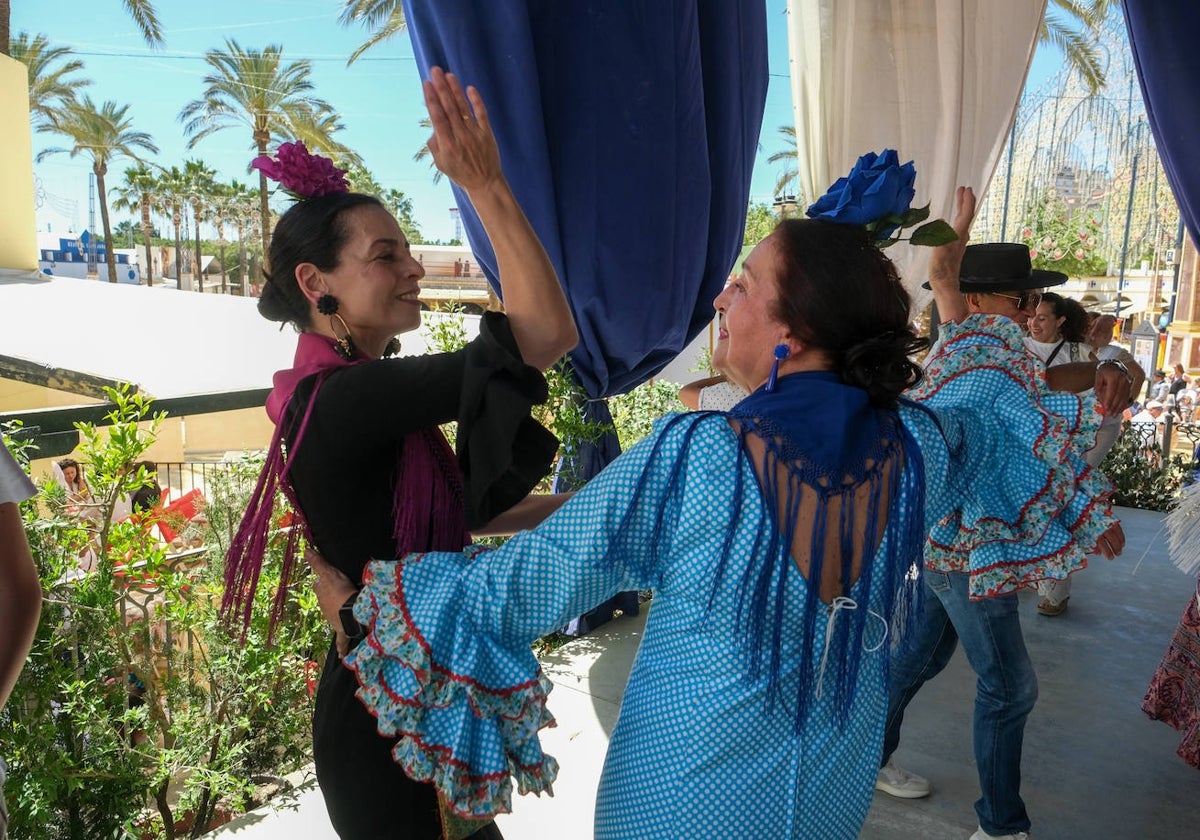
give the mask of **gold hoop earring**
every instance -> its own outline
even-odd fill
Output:
[[[347,361],[353,360],[357,354],[357,348],[346,323],[340,315],[335,312],[329,315],[331,331],[334,337],[335,345],[334,349],[341,358]],[[338,328],[339,324],[343,335],[338,336]]]

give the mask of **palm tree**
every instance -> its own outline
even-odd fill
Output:
[[[146,283],[149,288],[153,285],[153,265],[151,212],[161,207],[157,194],[159,185],[157,176],[149,166],[140,162],[138,165],[124,169],[124,182],[112,189],[117,195],[112,208],[140,214],[140,227],[146,251],[147,262],[146,271]]]
[[[247,285],[249,274],[247,263],[247,227],[252,225],[254,218],[258,214],[255,208],[258,204],[258,191],[233,179],[229,185],[227,199],[230,217],[235,225],[239,246],[238,264],[239,268],[238,284],[242,294],[246,296],[249,292]],[[253,238],[252,229],[248,237]]]
[[[1098,92],[1105,86],[1104,69],[1100,64],[1100,56],[1095,44],[1094,33],[1103,23],[1115,0],[1049,0],[1038,33],[1038,44],[1052,44],[1062,51],[1069,65],[1080,72],[1093,94]]]
[[[21,31],[9,43],[11,57],[26,65],[29,79],[29,100],[32,128],[39,130],[50,123],[52,115],[75,101],[77,90],[92,83],[90,79],[66,78],[72,74],[83,70],[84,64],[80,59],[70,58],[71,50],[66,47],[52,47],[46,37],[39,34],[31,39],[28,33]]]
[[[378,196],[398,222],[410,244],[422,243],[424,239],[416,222],[413,217],[413,201],[403,191],[393,188],[388,188]]]
[[[201,140],[219,130],[240,125],[250,128],[254,150],[265,156],[273,139],[279,137],[302,140],[311,148],[347,152],[326,134],[313,134],[324,129],[336,132],[341,125],[322,122],[334,110],[328,103],[312,94],[311,63],[305,59],[284,64],[281,45],[269,45],[262,50],[244,49],[234,39],[226,39],[226,50],[209,50],[204,57],[211,70],[203,81],[205,88],[203,97],[186,104],[179,116],[192,149]],[[267,177],[260,172],[259,181],[262,239],[265,254],[270,227]]]
[[[339,20],[343,26],[361,24],[370,31],[368,39],[352,53],[347,63],[351,64],[370,48],[405,29],[406,23],[400,0],[345,0]]]
[[[785,171],[777,179],[774,193],[776,197],[785,196],[796,186],[799,180],[797,139],[794,125],[780,125],[777,130],[785,144],[784,148],[768,157],[768,164],[784,163],[786,167]],[[794,203],[802,204],[803,200]]]
[[[69,138],[73,144],[70,148],[48,148],[39,153],[36,159],[39,163],[50,155],[66,152],[72,157],[85,152],[92,160],[99,196],[109,280],[112,284],[118,282],[113,248],[105,182],[109,160],[123,156],[140,162],[136,149],[157,153],[158,149],[148,133],[133,130],[128,115],[129,105],[119,106],[108,100],[98,109],[89,96],[85,96],[52,116],[48,130]]]
[[[232,220],[234,211],[233,197],[237,184],[236,180],[231,184],[216,182],[212,184],[210,192],[210,206],[213,222],[216,229],[219,249],[219,257],[221,269],[221,294],[227,293],[227,282],[225,225],[227,220]]]
[[[122,0],[122,4],[134,20],[145,41],[152,47],[161,47],[164,43],[161,25],[152,2],[148,0]],[[10,55],[11,0],[0,0],[0,53]]]
[[[212,195],[216,186],[216,171],[209,167],[202,160],[189,160],[185,162],[183,173],[188,189],[188,200],[191,207],[195,226],[195,260],[193,272],[198,291],[204,293],[200,227],[212,202]]]
[[[162,170],[158,180],[158,185],[160,206],[171,219],[174,232],[174,249],[175,277],[177,289],[184,290],[181,230],[183,209],[185,205],[188,186],[183,172],[175,165],[168,170]]]

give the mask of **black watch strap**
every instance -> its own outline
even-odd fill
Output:
[[[357,589],[343,604],[339,609],[339,617],[343,633],[348,637],[352,644],[362,640],[366,635],[366,630],[354,616],[353,611],[359,592]]]

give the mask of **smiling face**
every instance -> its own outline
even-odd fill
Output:
[[[1047,343],[1057,341],[1061,337],[1060,332],[1062,325],[1066,320],[1065,316],[1056,316],[1054,304],[1044,301],[1038,305],[1034,315],[1029,320],[1028,325],[1031,336],[1037,341]]]
[[[779,291],[775,278],[780,264],[776,234],[772,234],[758,244],[744,262],[741,274],[729,281],[713,303],[719,317],[718,339],[712,358],[713,366],[731,381],[749,391],[754,391],[767,381],[774,359],[774,347],[789,337],[787,327],[776,316]]]
[[[407,240],[393,216],[380,206],[364,205],[344,212],[340,220],[346,231],[345,243],[338,255],[338,265],[333,270],[321,271],[309,262],[297,266],[297,276],[312,304],[324,293],[332,294],[338,301],[338,315],[342,318],[358,346],[374,359],[380,356],[388,341],[397,334],[416,329],[420,324],[419,280],[424,276],[424,268],[412,255]],[[325,332],[329,317],[313,313],[313,324],[320,331]]]

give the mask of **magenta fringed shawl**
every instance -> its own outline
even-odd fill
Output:
[[[301,333],[292,368],[276,372],[265,408],[275,427],[264,465],[226,557],[225,587],[221,611],[247,628],[273,521],[278,492],[286,493],[297,517],[288,530],[279,587],[274,598],[270,623],[271,629],[283,612],[295,566],[300,534],[310,539],[306,522],[288,478],[291,458],[299,449],[324,379],[338,368],[372,362],[365,354],[347,362],[335,352],[333,340],[310,333]],[[471,539],[466,528],[462,480],[454,455],[437,426],[406,434],[398,448],[393,495],[393,528],[397,555],[424,550],[459,550]],[[291,414],[290,424],[287,409],[300,382],[311,376],[317,377],[306,405]]]

